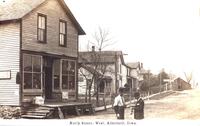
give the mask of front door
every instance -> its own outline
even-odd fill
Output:
[[[53,64],[53,59],[50,57],[44,57],[44,71],[45,75],[44,80],[45,78],[44,85],[44,91],[46,101],[47,99],[51,99],[52,97],[52,70],[53,66],[52,68]]]

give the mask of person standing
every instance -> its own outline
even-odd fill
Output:
[[[113,107],[114,105],[114,110],[116,114],[118,120],[119,119],[124,119],[124,115],[125,105],[126,107],[124,98],[123,94],[124,88],[120,87],[118,91],[119,92],[118,96],[115,97]]]
[[[144,119],[144,102],[142,98],[140,97],[140,93],[138,92],[137,91],[134,95],[134,96],[137,101],[136,101],[134,106],[133,106],[131,110],[131,114],[132,114],[134,110],[134,119]]]

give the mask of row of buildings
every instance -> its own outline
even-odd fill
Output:
[[[144,72],[143,65],[143,64],[139,62],[129,63],[125,63],[123,56],[124,55],[122,51],[95,51],[94,46],[91,51],[81,52],[79,54],[79,83],[79,94],[83,94],[82,95],[86,93],[86,88],[88,88],[87,84],[92,86],[91,91],[92,89],[92,94],[100,93],[109,95],[116,94],[119,87],[123,87],[128,89],[132,91],[136,91],[139,87],[140,80],[141,82],[143,78],[142,76],[143,76],[142,72]]]
[[[79,52],[78,44],[79,42],[79,35],[85,35],[84,31],[67,6],[64,0],[14,0],[12,1],[1,1],[0,8],[0,97],[0,105],[8,105],[19,106],[26,102],[30,101],[37,96],[42,96],[46,102],[51,101],[75,100],[78,98],[78,94],[84,94],[84,90],[86,89],[86,85],[85,81],[89,81],[89,79],[84,79],[84,75],[87,73],[92,74],[98,74],[102,77],[99,86],[99,92],[112,94],[116,93],[119,87],[128,86],[135,90],[139,87],[138,85],[142,78],[143,65],[139,62],[127,64],[124,61],[123,56],[123,52],[119,51],[101,51],[101,56],[98,61],[100,64],[106,64],[106,71],[102,73],[90,66],[93,62],[92,55],[97,54],[95,50],[87,52]],[[95,84],[93,84],[93,93],[95,93]]]
[[[77,100],[79,88],[78,81],[79,69],[84,68],[83,63],[81,67],[78,66],[84,59],[84,52],[79,55],[78,42],[79,44],[79,35],[85,35],[84,31],[67,6],[64,0],[16,0],[14,1],[1,1],[0,8],[0,75],[0,105],[20,105],[25,102],[27,102],[37,96],[42,96],[46,101],[54,99],[57,101],[64,99]],[[125,78],[123,75],[122,70],[125,65],[122,52],[117,51],[115,52],[105,52],[103,53],[109,57],[103,57],[107,60],[106,62],[113,64],[110,66],[115,72],[113,76],[104,76],[108,85],[101,86],[100,91],[109,85],[108,91],[116,92],[118,86],[123,86]],[[128,80],[132,82],[136,80]]]

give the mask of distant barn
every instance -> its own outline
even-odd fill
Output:
[[[191,89],[191,84],[188,83],[179,77],[180,78],[175,79],[173,83],[172,84],[172,89],[174,90],[178,90],[179,91]]]

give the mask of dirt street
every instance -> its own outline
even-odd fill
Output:
[[[171,95],[161,99],[157,100],[145,100],[145,108],[144,110],[145,114],[145,119],[169,119],[184,120],[182,119],[196,120],[200,119],[200,89],[192,89],[194,90],[181,91],[171,94]],[[83,116],[77,116],[69,119],[116,119],[113,109],[108,109],[107,111],[97,112],[97,113],[93,115]],[[125,119],[133,119],[133,115],[130,115],[131,110],[130,108],[126,108],[125,113]]]

